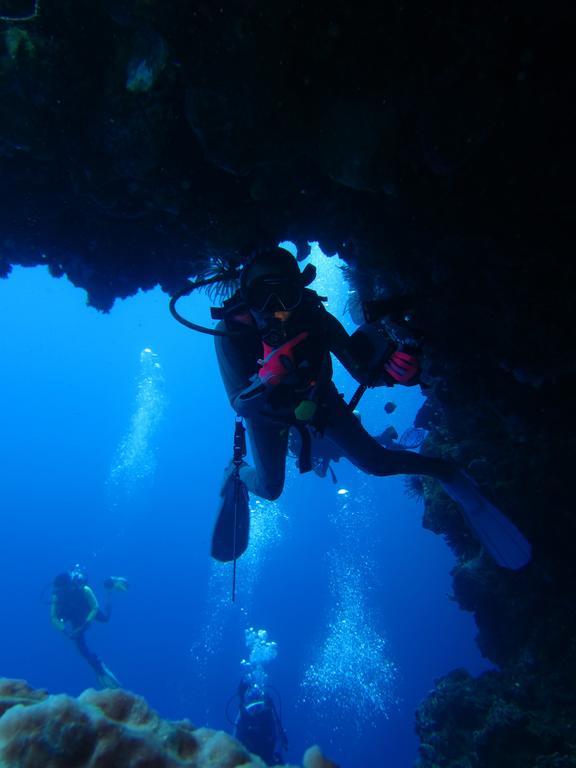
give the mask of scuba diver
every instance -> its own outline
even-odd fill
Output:
[[[95,672],[100,686],[104,688],[118,688],[122,686],[114,675],[96,654],[89,649],[86,643],[85,634],[92,621],[108,622],[111,614],[111,591],[125,592],[129,585],[125,578],[112,576],[105,579],[104,585],[107,595],[107,601],[104,610],[100,605],[94,592],[87,582],[84,569],[78,564],[67,571],[59,574],[53,579],[51,602],[51,619],[54,626],[72,640],[81,656],[85,659]]]
[[[288,740],[272,697],[260,686],[243,679],[238,686],[239,706],[238,712],[234,725],[234,737],[240,741],[247,750],[261,758],[266,764],[270,766],[284,763],[283,753],[288,749]]]
[[[424,475],[438,479],[450,496],[461,506],[467,524],[498,564],[516,570],[530,561],[532,547],[515,525],[491,503],[467,474],[449,461],[407,450],[392,450],[370,435],[353,412],[365,387],[404,385],[411,386],[421,383],[417,345],[384,316],[369,318],[351,335],[323,305],[324,298],[308,287],[315,277],[315,268],[310,264],[301,272],[295,256],[280,246],[253,252],[240,273],[240,287],[211,317],[221,320],[213,331],[182,319],[174,309],[175,301],[196,286],[190,286],[173,297],[170,306],[173,316],[188,327],[213,334],[220,373],[232,408],[237,414],[234,459],[225,470],[218,513],[212,540],[212,557],[223,562],[236,560],[248,547],[249,525],[248,492],[272,501],[279,497],[284,485],[290,428],[298,431],[302,446],[298,462],[301,473],[311,469],[311,435],[320,435],[362,472],[377,476]],[[336,357],[361,386],[349,405],[333,384],[331,354]],[[242,419],[246,425],[252,451],[253,467],[246,463]]]

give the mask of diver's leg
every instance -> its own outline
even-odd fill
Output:
[[[100,674],[102,670],[102,663],[99,657],[87,647],[84,631],[73,638],[74,643],[78,651],[81,655],[94,670],[98,674]]]
[[[384,447],[366,431],[358,419],[350,410],[341,396],[333,389],[328,396],[327,407],[327,419],[324,433],[325,437],[337,445],[354,465],[366,473],[379,476],[387,476],[401,474],[412,474],[427,475],[443,480],[449,479],[456,470],[450,463],[438,458],[424,456],[416,452],[391,450]]]
[[[97,654],[91,651],[87,646],[84,631],[81,634],[73,638],[75,644],[79,652],[95,672],[99,685],[103,688],[120,688],[121,684],[112,672],[107,667]]]
[[[350,411],[341,397],[337,396],[334,389],[329,398],[325,435],[342,449],[349,460],[360,469],[370,474],[381,476],[400,474],[412,474],[427,475],[438,479],[451,498],[459,504],[469,527],[497,563],[505,568],[518,569],[527,564],[531,557],[531,545],[514,524],[496,507],[487,499],[473,480],[455,465],[442,459],[424,456],[410,451],[398,451],[386,449],[370,436]]]
[[[240,477],[250,492],[268,500],[276,500],[280,495],[284,486],[289,427],[260,419],[247,419],[246,423],[253,459],[255,466],[243,465],[240,470]]]

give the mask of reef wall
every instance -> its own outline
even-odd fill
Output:
[[[560,185],[571,143],[562,42],[567,40],[563,17],[531,2],[465,4],[385,1],[379,5],[320,0],[312,4],[234,0],[224,4],[122,0],[44,2],[2,0],[0,11],[0,158],[3,178],[0,252],[4,275],[12,263],[45,263],[88,291],[91,305],[107,310],[115,298],[159,283],[170,290],[209,257],[237,256],[255,243],[292,239],[304,250],[309,239],[319,240],[326,253],[338,251],[353,263],[381,267],[385,284],[395,274],[393,289],[413,281],[412,273],[446,291],[466,273],[477,296],[494,278],[525,282],[535,269],[552,270],[571,210],[570,195]],[[35,10],[37,15],[25,22],[8,21]]]
[[[428,403],[420,419],[432,431],[427,448],[456,458],[493,491],[499,502],[535,544],[533,563],[520,573],[504,573],[479,554],[453,505],[429,487],[425,523],[447,537],[460,559],[454,574],[454,596],[478,620],[480,648],[501,670],[474,681],[459,673],[444,679],[418,713],[423,766],[567,766],[576,764],[574,733],[575,612],[574,517],[571,478],[574,432],[572,139],[574,128],[568,13],[533,2],[437,3],[388,1],[378,5],[321,0],[313,3],[236,0],[220,4],[174,0],[33,1],[3,0],[0,4],[0,275],[7,276],[12,264],[43,264],[87,291],[90,305],[108,311],[116,299],[159,284],[170,293],[189,275],[204,274],[222,260],[237,263],[250,247],[290,239],[304,256],[309,240],[318,240],[326,254],[340,253],[349,265],[348,277],[360,298],[401,297],[422,335]]]

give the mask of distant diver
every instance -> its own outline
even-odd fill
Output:
[[[238,690],[239,703],[238,712],[234,725],[234,736],[252,753],[258,756],[269,766],[284,764],[284,753],[288,748],[288,739],[272,697],[267,691],[265,687],[255,684],[243,679],[240,683]]]
[[[87,647],[85,633],[93,621],[108,622],[111,614],[111,603],[110,599],[112,591],[126,592],[129,584],[125,578],[111,576],[104,580],[104,587],[107,593],[107,602],[105,608],[101,608],[93,589],[88,585],[84,569],[78,564],[67,571],[59,574],[53,579],[51,602],[51,619],[54,626],[72,640],[81,656],[85,659],[95,672],[99,685],[103,688],[118,688],[122,686],[115,676],[96,654]]]
[[[315,268],[309,264],[302,273],[294,256],[284,248],[274,247],[254,252],[240,272],[240,288],[211,315],[220,322],[213,331],[189,322],[175,312],[175,301],[197,286],[193,284],[173,297],[170,307],[174,316],[190,328],[214,334],[217,358],[229,400],[240,420],[245,418],[254,464],[250,467],[239,452],[225,473],[212,547],[213,558],[224,561],[236,560],[249,544],[248,492],[275,501],[283,490],[290,428],[299,431],[302,447],[299,458],[300,472],[311,469],[311,434],[321,435],[361,471],[377,476],[426,475],[438,479],[451,497],[461,505],[467,523],[498,564],[515,570],[525,565],[531,558],[531,545],[513,523],[487,500],[474,481],[451,462],[407,450],[390,450],[371,436],[353,413],[358,397],[347,404],[332,382],[332,353],[360,384],[357,394],[368,387],[401,385],[410,386],[420,383],[418,344],[382,314],[371,318],[365,311],[366,322],[350,336],[338,320],[323,307],[323,298],[307,287],[315,278]]]

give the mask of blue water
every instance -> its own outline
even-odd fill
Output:
[[[231,568],[213,563],[209,556],[210,533],[223,469],[230,457],[234,418],[218,375],[211,338],[184,329],[169,316],[166,296],[158,289],[117,303],[107,316],[86,306],[84,293],[64,280],[52,279],[44,268],[16,269],[0,286],[3,329],[0,339],[2,418],[0,461],[2,480],[2,519],[0,675],[27,679],[32,685],[75,695],[96,683],[92,672],[67,639],[52,628],[49,617],[50,584],[53,576],[80,561],[101,600],[103,579],[110,574],[128,577],[130,591],[113,596],[113,614],[109,625],[93,624],[86,639],[127,688],[145,697],[162,716],[231,731],[225,706],[236,690],[248,652],[244,633],[249,627],[264,628],[277,654],[265,667],[266,681],[278,691],[290,744],[287,761],[299,763],[305,748],[315,742],[344,768],[361,768],[369,763],[395,768],[409,768],[418,755],[413,713],[438,677],[462,665],[474,674],[488,667],[474,645],[475,623],[450,600],[450,570],[455,561],[444,540],[421,528],[422,508],[404,493],[402,478],[366,478],[344,460],[334,466],[339,483],[289,470],[285,493],[277,503],[255,503],[251,548],[238,564],[237,601],[231,602]],[[393,423],[399,433],[411,424],[422,399],[417,388],[369,391],[361,403],[363,423],[374,433]],[[315,253],[321,273],[316,290],[330,294],[329,308],[354,328],[344,310],[347,290],[335,262]],[[197,295],[182,304],[189,317],[208,322],[209,299]],[[348,397],[355,390],[352,381],[338,368],[337,379]],[[383,404],[391,398],[399,407],[389,416]]]

